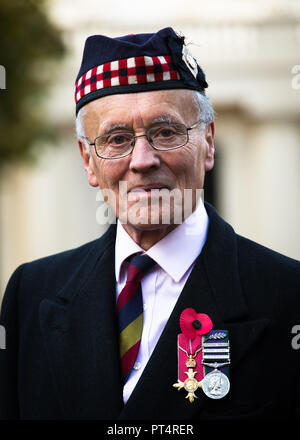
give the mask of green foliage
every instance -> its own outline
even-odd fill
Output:
[[[49,19],[47,15],[47,5],[45,0],[6,0],[0,2],[0,65],[4,66],[6,71],[6,90],[0,90],[0,168],[5,164],[30,158],[30,154],[34,143],[51,138],[50,131],[45,116],[40,109],[40,104],[50,84],[56,62],[63,56],[66,50],[59,30]]]

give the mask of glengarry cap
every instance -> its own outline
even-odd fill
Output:
[[[205,79],[205,74],[185,44],[185,38],[177,34],[170,26],[155,33],[134,34],[113,38],[102,35],[94,35],[87,38],[85,45],[81,66],[76,80],[75,91],[76,114],[87,103],[98,98],[114,94],[170,89],[190,89],[204,92],[208,85]]]

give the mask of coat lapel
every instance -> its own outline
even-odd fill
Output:
[[[54,301],[44,300],[40,306],[40,321],[49,359],[52,369],[64,418],[69,419],[113,419],[117,417],[123,405],[119,363],[118,334],[115,315],[114,237],[114,232],[112,227],[96,244],[91,250],[89,255],[78,269],[74,277],[59,294]]]
[[[236,236],[232,228],[219,217],[214,209],[207,204],[206,208],[210,218],[210,225],[206,243],[182,292],[168,321],[160,339],[137,385],[120,415],[120,419],[156,419],[164,420],[177,419],[188,420],[198,415],[209,400],[200,389],[196,393],[198,397],[192,405],[185,397],[187,393],[183,390],[179,391],[172,386],[177,380],[177,336],[180,332],[179,319],[181,313],[185,308],[192,307],[199,313],[205,313],[210,316],[216,329],[228,329],[231,348],[231,371],[234,371],[240,361],[247,353],[268,324],[268,320],[260,320],[252,321],[248,314],[247,306],[244,300],[239,279]]]

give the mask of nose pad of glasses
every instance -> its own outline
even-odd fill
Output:
[[[146,135],[148,134],[144,134],[144,135],[135,136],[132,140],[130,144],[131,147],[133,148],[135,145],[137,137],[138,138],[146,137],[146,138],[148,142],[148,144],[149,142],[151,146],[153,145],[152,140],[151,138]]]

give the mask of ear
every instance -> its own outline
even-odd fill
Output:
[[[89,151],[87,149],[85,144],[83,140],[79,138],[78,142],[80,153],[83,159],[84,168],[87,174],[89,184],[94,187],[98,187],[98,181],[96,176],[94,172],[94,167],[93,158]]]
[[[209,171],[213,168],[214,164],[214,155],[215,151],[214,144],[214,135],[215,131],[214,122],[212,122],[206,125],[205,131],[206,149],[207,147],[205,162],[205,171]]]

